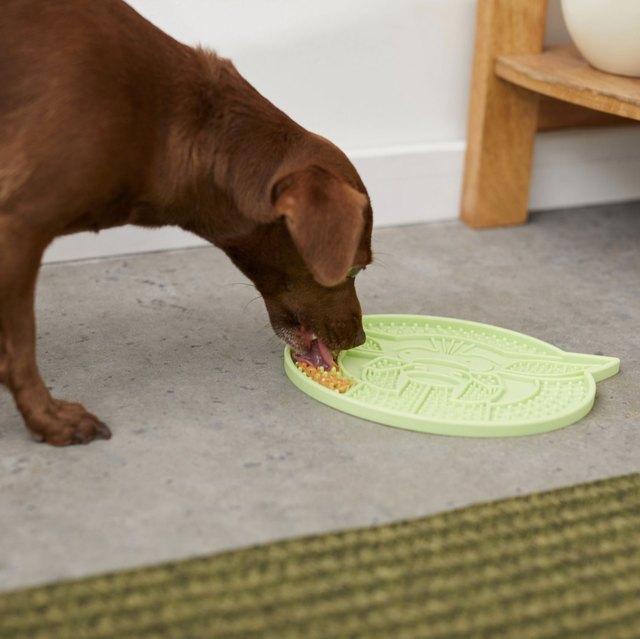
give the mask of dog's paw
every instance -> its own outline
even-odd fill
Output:
[[[96,439],[111,439],[111,430],[94,415],[85,409],[81,404],[68,402],[61,400],[54,400],[41,414],[33,414],[26,420],[28,428],[35,439],[56,446],[64,446],[78,444],[87,444]]]

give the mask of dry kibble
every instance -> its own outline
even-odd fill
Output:
[[[310,378],[325,387],[342,393],[346,392],[352,386],[352,382],[341,374],[338,369],[334,367],[328,371],[321,367],[315,367],[305,362],[300,361],[296,363],[297,368],[307,375]]]

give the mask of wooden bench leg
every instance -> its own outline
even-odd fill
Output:
[[[477,21],[472,86],[470,99],[464,181],[462,197],[461,218],[466,224],[475,227],[521,224],[527,220],[530,179],[538,113],[539,96],[497,78],[494,72],[496,56],[520,53],[536,53],[543,50],[547,0],[479,0],[477,8]]]

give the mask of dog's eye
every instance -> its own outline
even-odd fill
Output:
[[[355,278],[361,271],[365,269],[365,267],[355,267],[357,268],[353,268],[348,274],[347,277],[351,278]]]

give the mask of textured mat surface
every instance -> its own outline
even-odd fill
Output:
[[[245,638],[268,639],[390,638],[487,639],[514,638],[638,639],[640,635],[640,474],[472,507],[419,520],[283,542],[204,558],[0,595],[0,638],[7,639]]]

